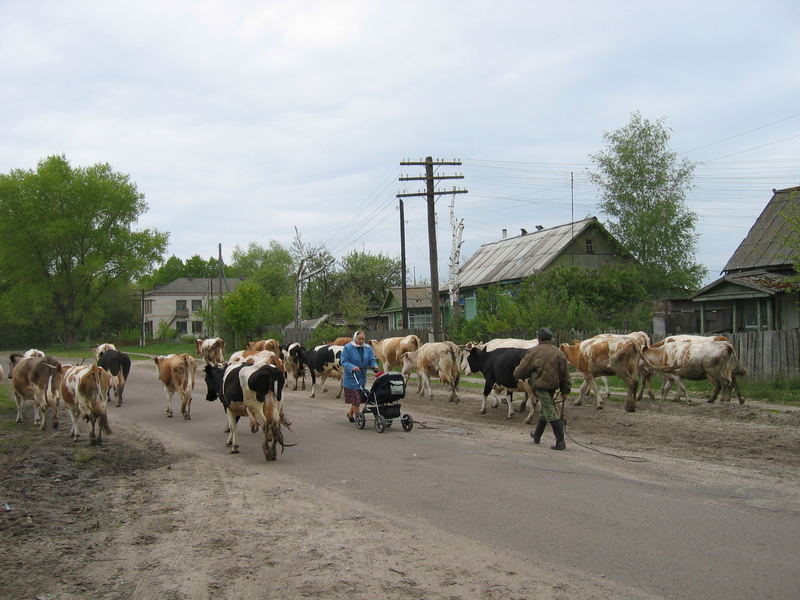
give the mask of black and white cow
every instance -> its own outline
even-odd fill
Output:
[[[115,349],[109,349],[101,353],[97,363],[98,365],[110,373],[112,377],[111,384],[116,396],[116,407],[122,406],[123,401],[123,395],[125,384],[130,372],[131,366],[131,361],[128,355]]]
[[[284,445],[281,424],[290,425],[283,415],[282,394],[285,378],[282,372],[272,364],[260,363],[254,364],[237,363],[224,367],[207,364],[204,370],[206,374],[205,379],[208,389],[206,399],[211,401],[219,397],[222,403],[229,422],[229,435],[226,444],[231,447],[231,453],[239,453],[236,425],[239,417],[246,416],[263,428],[265,437],[263,447],[266,460],[271,461],[277,458],[276,445],[280,443],[283,451]]]
[[[491,351],[474,347],[469,350],[467,358],[471,372],[475,373],[481,372],[485,379],[482,402],[480,411],[483,415],[486,411],[486,403],[489,393],[493,391],[493,408],[498,407],[498,400],[497,389],[504,389],[509,392],[518,391],[525,392],[531,401],[531,409],[524,422],[529,423],[536,405],[536,401],[526,381],[515,379],[513,375],[515,369],[525,355],[528,350],[517,348],[501,348]],[[506,399],[508,406],[508,419],[512,418],[513,407],[510,394]]]
[[[325,384],[327,377],[333,377],[340,381],[339,391],[336,398],[341,398],[341,393],[342,368],[340,364],[340,357],[344,346],[332,345],[316,346],[314,350],[305,354],[312,380],[312,389],[311,398],[315,398],[316,386],[316,377],[321,377],[322,392],[326,391]]]
[[[307,350],[301,343],[293,343],[281,348],[283,352],[283,358],[287,373],[291,373],[294,378],[294,384],[291,390],[296,391],[298,386],[298,381],[302,379],[302,389],[306,390],[305,373],[306,364],[305,357]]]

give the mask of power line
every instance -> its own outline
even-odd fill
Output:
[[[687,154],[695,151],[701,149],[739,137],[771,126],[800,116],[800,112],[794,114],[761,126],[748,130],[744,132],[727,137],[701,146],[696,147],[681,153],[682,154]]]

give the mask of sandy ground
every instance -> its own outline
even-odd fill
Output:
[[[132,426],[116,425],[113,442],[96,448],[70,442],[65,430],[68,419],[62,414],[62,429],[41,432],[29,423],[19,427],[8,414],[0,416],[0,545],[5,563],[0,573],[0,599],[67,600],[81,598],[125,599],[374,598],[488,599],[559,598],[637,598],[646,596],[599,581],[537,565],[414,522],[396,524],[336,493],[277,474],[261,478],[254,467],[214,457],[198,460],[192,449],[170,439],[156,439]],[[766,411],[749,402],[744,407],[644,401],[633,415],[623,412],[621,402],[611,402],[600,412],[594,406],[568,407],[568,446],[578,444],[607,453],[648,457],[659,462],[702,460],[710,472],[736,471],[737,477],[781,483],[796,491],[800,485],[800,411]],[[433,400],[419,399],[411,389],[404,402],[421,426],[444,427],[453,424],[468,427],[479,435],[518,435],[525,426],[519,413],[508,422],[503,406],[479,416],[479,392],[464,389],[461,404],[448,403],[439,388]],[[542,442],[552,443],[549,431]]]

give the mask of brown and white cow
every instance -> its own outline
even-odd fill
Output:
[[[232,354],[227,364],[243,363],[252,364],[263,362],[269,363],[274,365],[286,375],[286,367],[284,362],[280,357],[281,355],[270,350],[241,350]]]
[[[561,344],[560,348],[565,354],[570,364],[577,368],[579,353],[578,348],[581,340],[575,340],[570,344]],[[592,383],[597,383],[584,377],[578,396],[574,402],[575,405],[581,405],[588,392],[592,387]],[[605,387],[605,396],[606,400],[610,398],[610,390],[607,376],[599,376]],[[641,388],[637,400],[641,400]],[[590,390],[594,392],[595,389]]]
[[[666,340],[659,345],[643,349],[642,356],[652,369],[668,375],[662,388],[662,400],[665,400],[673,380],[677,382],[680,390],[686,398],[688,404],[692,402],[681,379],[699,380],[708,379],[714,387],[708,402],[714,402],[721,390],[723,401],[730,401],[731,389],[733,385],[733,373],[738,364],[733,347],[729,342],[710,338],[700,339]],[[744,401],[740,398],[740,404]]]
[[[196,361],[188,354],[184,353],[153,357],[157,368],[157,376],[162,385],[167,398],[166,411],[168,417],[172,417],[173,413],[171,405],[173,395],[178,392],[181,398],[181,412],[185,420],[190,420],[190,410],[196,370]]]
[[[274,339],[265,339],[267,340],[248,341],[246,345],[246,350],[259,351],[266,350],[271,351],[277,354],[281,352],[280,346],[278,341]]]
[[[112,434],[107,417],[107,407],[112,377],[110,373],[95,363],[90,365],[64,367],[61,384],[61,395],[72,422],[70,433],[71,438],[77,442],[79,438],[79,421],[83,419],[91,424],[90,437],[90,445],[102,444],[102,433]],[[97,437],[94,431],[97,424]]]
[[[641,351],[649,342],[649,336],[643,332],[635,332],[627,335],[601,334],[592,338],[569,345],[563,343],[560,347],[584,378],[584,384],[576,404],[581,403],[581,396],[585,391],[586,383],[595,392],[598,410],[604,406],[594,377],[613,375],[620,377],[628,386],[625,407],[626,412],[634,412],[639,378]]]
[[[377,359],[382,365],[383,371],[388,372],[395,367],[402,366],[403,362],[401,356],[407,352],[412,352],[420,348],[421,342],[418,336],[412,334],[405,336],[386,338],[382,340],[371,340],[370,344]]]
[[[22,358],[15,361],[15,355],[11,355],[14,366],[11,377],[14,395],[17,406],[17,413],[16,422],[22,422],[22,407],[25,400],[32,400],[34,404],[34,425],[38,424],[43,432],[46,428],[47,414],[52,408],[52,428],[58,428],[58,407],[60,394],[61,368],[60,363],[50,356]]]
[[[418,389],[418,395],[423,395],[423,388],[427,389],[428,398],[432,398],[430,376],[438,376],[441,383],[450,388],[450,394],[449,401],[459,403],[457,392],[460,376],[459,364],[460,360],[460,349],[453,342],[447,341],[445,342],[430,342],[421,345],[418,350],[402,354],[403,364],[402,372],[405,377],[416,370],[420,376],[420,383]]]
[[[225,343],[222,338],[214,337],[216,338],[200,339],[196,339],[196,353],[202,357],[206,364],[222,364],[224,361],[224,356],[223,354]]]
[[[128,355],[115,349],[106,349],[100,355],[96,363],[111,374],[111,387],[116,396],[116,406],[122,406],[125,385],[131,369],[131,361]]]

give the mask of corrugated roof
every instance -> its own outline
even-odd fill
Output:
[[[791,267],[793,250],[791,240],[797,245],[797,234],[791,227],[782,214],[786,209],[800,209],[800,186],[781,190],[773,190],[773,196],[739,246],[724,267],[723,271],[728,274],[744,270],[760,268]]]
[[[432,295],[430,286],[406,286],[406,292],[407,304],[409,308],[430,308],[432,305]],[[401,302],[402,294],[402,287],[398,286],[390,287],[390,292],[394,295],[398,302]]]
[[[549,265],[568,245],[572,239],[594,224],[599,224],[595,216],[583,220],[537,231],[530,232],[511,238],[483,245],[476,252],[460,269],[460,285],[461,289],[499,282],[514,281],[536,274]]]
[[[171,282],[158,286],[153,290],[145,294],[147,295],[204,295],[209,293],[209,278],[177,278]],[[223,285],[223,293],[235,290],[237,286],[241,283],[242,279],[238,278],[224,278],[222,283]],[[215,296],[219,294],[220,278],[214,278],[212,283]]]

